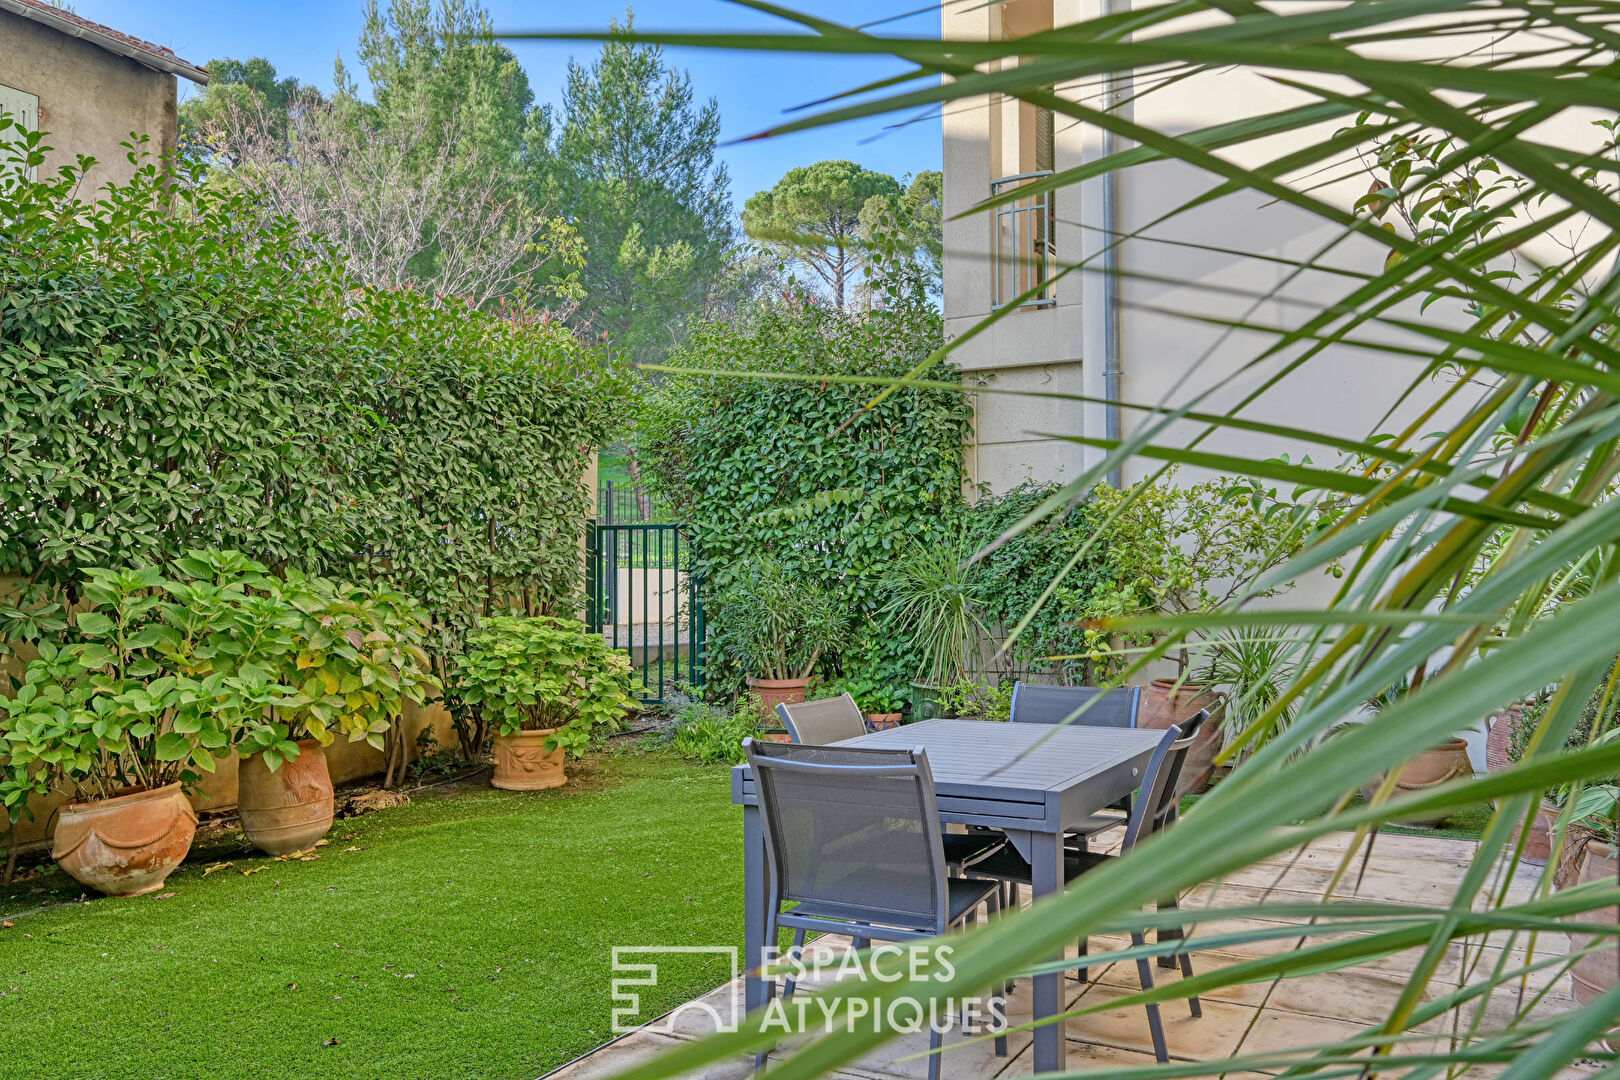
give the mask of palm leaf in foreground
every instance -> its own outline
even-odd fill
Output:
[[[1418,810],[1500,800],[1471,866],[1445,906],[1370,917],[1355,937],[1333,937],[1361,915],[1323,903],[1295,949],[1152,992],[1155,999],[1252,978],[1287,978],[1419,949],[1412,979],[1384,1022],[1353,1038],[1261,1057],[1123,1071],[1133,1077],[1166,1077],[1259,1068],[1324,1077],[1399,1070],[1420,1078],[1504,1063],[1512,1080],[1541,1080],[1581,1056],[1606,1056],[1595,1041],[1620,1018],[1620,989],[1553,1023],[1518,1008],[1504,1025],[1487,1021],[1491,991],[1557,972],[1568,956],[1533,958],[1534,941],[1574,913],[1614,905],[1612,891],[1537,889],[1516,901],[1505,884],[1524,846],[1513,826],[1528,822],[1542,791],[1620,772],[1615,741],[1565,750],[1583,703],[1611,672],[1620,638],[1620,586],[1613,582],[1620,513],[1610,495],[1620,474],[1620,354],[1612,340],[1620,285],[1611,268],[1620,233],[1612,143],[1570,147],[1545,134],[1558,121],[1612,120],[1620,89],[1613,58],[1620,4],[1466,0],[1372,0],[1330,7],[1187,0],[1116,13],[1013,41],[925,41],[866,33],[755,1],[742,5],[789,19],[789,33],[637,34],[665,44],[897,56],[906,72],[773,128],[777,134],[1002,93],[1135,144],[1045,182],[1055,187],[1163,161],[1201,168],[1217,185],[1154,217],[1159,232],[1226,192],[1253,192],[1328,226],[1331,234],[1281,277],[1341,274],[1345,292],[1286,325],[1260,326],[1250,311],[1231,318],[1228,331],[1264,332],[1250,360],[1195,394],[1137,406],[1143,416],[1120,441],[1087,439],[1107,452],[1018,527],[1079,500],[1117,465],[1140,459],[1170,464],[1205,464],[1313,489],[1303,505],[1326,513],[1305,548],[1275,573],[1276,581],[1351,561],[1326,610],[1285,623],[1300,636],[1300,663],[1228,750],[1253,754],[1169,835],[1088,876],[1085,887],[960,938],[954,979],[893,986],[854,983],[829,990],[828,1001],[958,997],[1039,965],[1079,935],[1144,922],[1136,901],[1209,881],[1340,829],[1356,830],[1333,878],[1343,886],[1376,825]],[[1388,440],[1369,430],[1333,469],[1286,466],[1202,446],[1214,435],[1264,424],[1248,411],[1286,377],[1343,362],[1332,350],[1347,345],[1413,360],[1411,379],[1387,387],[1389,417],[1405,402],[1430,402]],[[1273,74],[1302,104],[1197,130],[1163,130],[1051,88],[1151,67],[1155,83],[1135,91],[1139,100],[1170,84],[1226,68]],[[1386,798],[1403,761],[1507,704],[1535,692],[1553,695],[1521,765],[1489,777],[1448,785],[1392,806]],[[1416,206],[1436,184],[1465,184],[1486,169],[1508,169],[1525,182],[1420,237],[1382,228],[1376,204]],[[1339,205],[1329,193],[1393,138],[1433,148],[1367,206]],[[1239,599],[1206,617],[1117,624],[1158,629],[1164,640],[1127,667],[1122,682],[1180,643],[1269,623]],[[772,1066],[787,1080],[847,1065],[893,1033],[879,1028],[817,1037]],[[741,1031],[682,1048],[631,1072],[651,1080],[773,1041],[754,1021]],[[1506,941],[1495,962],[1471,964],[1451,987],[1439,985],[1439,960],[1457,940]],[[1578,215],[1587,223],[1586,244],[1536,264],[1528,248]],[[1380,273],[1344,276],[1332,256],[1352,240],[1388,251]],[[1365,701],[1405,679],[1417,684],[1404,699],[1342,734],[1326,737]],[[1438,296],[1463,310],[1461,325],[1412,313]],[[1381,773],[1387,781],[1370,806],[1348,807],[1347,793]],[[1453,1037],[1435,1051],[1418,1037],[1449,1016]],[[1212,407],[1242,377],[1254,383],[1232,406]],[[1577,566],[1592,579],[1578,596],[1567,585]],[[1354,117],[1349,126],[1325,135],[1318,126]],[[922,367],[877,393],[920,379]],[[1447,431],[1424,439],[1443,414]]]

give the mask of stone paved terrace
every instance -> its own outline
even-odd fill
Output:
[[[1324,1043],[1350,1036],[1385,1018],[1421,952],[1414,950],[1362,966],[1276,982],[1253,983],[1217,990],[1203,998],[1203,1018],[1190,1018],[1185,1001],[1170,1001],[1162,1007],[1171,1057],[1195,1061]],[[1386,834],[1379,836],[1357,890],[1341,885],[1338,897],[1426,904],[1448,902],[1476,847],[1472,841]],[[1305,851],[1280,855],[1187,894],[1183,906],[1318,902],[1348,846],[1350,833],[1321,837]],[[1139,1005],[1068,1020],[1068,1068],[1072,1071],[1155,1064],[1145,1012]],[[605,1080],[685,1040],[698,1038],[714,1029],[711,1013],[682,1007],[670,1017],[674,1034],[636,1030],[549,1075],[548,1080]],[[988,1041],[952,1050],[960,1035],[946,1035],[941,1080],[988,1080],[1032,1074],[1030,1034],[1014,1032],[1006,1058],[996,1058]],[[926,1080],[927,1060],[921,1056],[901,1060],[926,1050],[927,1034],[895,1039],[834,1076],[841,1080]],[[1116,999],[1140,987],[1133,962],[1091,969],[1089,984],[1067,981],[1069,1008]],[[1194,972],[1294,947],[1298,938],[1273,939],[1216,951],[1196,948],[1197,933],[1240,928],[1242,921],[1225,921],[1192,932]],[[1488,971],[1503,944],[1472,940],[1467,946],[1454,942],[1435,983],[1455,985],[1464,963],[1482,959]],[[711,1066],[690,1080],[739,1080],[751,1074],[752,1058],[738,1058]],[[1574,1008],[1567,978],[1560,978],[1533,1011],[1534,1016]],[[1494,1028],[1511,1016],[1518,995],[1513,988],[1498,988],[1487,1011],[1487,1024]],[[1009,1024],[1025,1023],[1030,1017],[1029,980],[1023,979],[1007,1005]],[[727,1017],[742,992],[728,983],[700,1000]],[[1510,897],[1525,899],[1541,871],[1522,866],[1510,888]],[[1562,935],[1542,934],[1535,945],[1536,958],[1564,953],[1568,943]],[[1094,937],[1091,952],[1127,947],[1129,938]],[[1530,997],[1553,977],[1556,968],[1530,976]],[[1474,1066],[1467,1077],[1495,1076],[1503,1066]],[[1455,1013],[1430,1025],[1441,1042]],[[1174,980],[1178,974],[1155,967],[1155,980]],[[848,945],[844,939],[826,938],[840,948]],[[1590,1074],[1572,1067],[1571,1078]]]

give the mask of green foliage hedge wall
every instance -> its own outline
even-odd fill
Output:
[[[199,546],[238,549],[273,567],[385,579],[429,606],[441,633],[456,638],[474,612],[513,605],[535,613],[569,603],[583,581],[578,542],[591,507],[581,474],[610,427],[610,403],[627,395],[627,375],[568,333],[522,312],[480,312],[454,299],[356,287],[339,259],[233,189],[193,171],[172,175],[147,158],[133,182],[89,200],[78,188],[81,166],[37,183],[0,169],[0,575],[20,576],[26,596],[0,622],[0,638],[30,635],[22,610],[74,598],[85,567],[168,562]],[[23,133],[24,150],[38,163],[41,135]]]
[[[816,579],[843,599],[853,622],[850,644],[832,659],[846,671],[904,685],[917,668],[906,642],[882,625],[879,578],[910,538],[932,538],[952,520],[963,499],[963,450],[972,412],[960,392],[905,389],[864,412],[874,388],[829,383],[682,374],[670,377],[654,391],[638,425],[637,450],[642,470],[680,519],[692,524],[710,579],[708,677],[720,690],[735,689],[743,674],[728,665],[726,596],[731,574],[760,555],[772,556],[787,572]],[[813,303],[760,304],[735,323],[704,326],[677,353],[671,363],[693,369],[811,374],[899,375],[927,357],[942,342],[939,316],[925,304],[903,304],[889,310],[847,316]],[[955,379],[954,368],[940,363],[924,376],[936,380]]]

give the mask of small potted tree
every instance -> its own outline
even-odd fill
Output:
[[[165,582],[159,569],[91,570],[83,593],[92,606],[75,617],[78,641],[62,648],[42,642],[39,658],[28,665],[14,698],[0,699],[0,738],[6,743],[8,759],[0,790],[14,823],[31,795],[61,792],[70,798],[59,810],[51,855],[78,882],[110,896],[130,896],[157,891],[188,853],[198,819],[184,792],[215,768],[216,754],[228,753],[234,734],[260,695],[245,692],[240,677],[210,668],[202,634],[187,634],[152,616],[163,600]],[[211,603],[196,597],[166,613],[188,627],[209,627],[220,614]]]
[[[774,559],[763,559],[743,567],[724,591],[723,604],[727,634],[727,650],[747,675],[747,683],[769,712],[779,704],[802,702],[820,658],[843,641],[846,629],[846,616],[831,593],[813,581],[791,579]]]
[[[600,636],[587,633],[579,622],[554,618],[505,616],[486,619],[468,639],[465,654],[458,660],[455,675],[459,696],[470,706],[480,708],[498,725],[494,738],[494,787],[528,792],[566,784],[565,754],[584,750],[597,730],[613,730],[636,701],[629,693],[629,658],[609,647]]]

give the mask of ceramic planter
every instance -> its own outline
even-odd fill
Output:
[[[777,704],[797,704],[805,701],[809,681],[807,677],[802,679],[772,679],[750,678],[747,683],[767,710],[774,716]]]
[[[868,728],[873,731],[889,730],[900,725],[902,714],[898,712],[890,713],[869,713],[865,714]]]
[[[941,717],[943,710],[939,700],[942,688],[928,683],[914,681],[910,684],[912,691],[912,715],[914,723]]]
[[[1536,814],[1532,820],[1531,827],[1521,858],[1521,862],[1537,866],[1544,866],[1550,857],[1552,828],[1559,814],[1559,808],[1550,803],[1542,802],[1538,807]],[[1520,827],[1516,826],[1514,836],[1515,844]]]
[[[1401,771],[1391,798],[1398,801],[1404,795],[1425,791],[1456,778],[1471,776],[1473,771],[1468,755],[1466,742],[1460,740],[1450,740],[1413,757]],[[1433,828],[1443,821],[1451,814],[1449,810],[1394,819],[1400,823],[1416,827]],[[1361,788],[1363,796],[1370,801],[1382,785],[1384,777],[1380,775],[1372,779]]]
[[[491,786],[505,790],[524,791],[544,790],[561,786],[567,781],[564,765],[565,751],[560,747],[550,751],[545,750],[545,742],[558,729],[542,729],[530,731],[520,731],[512,735],[496,734],[494,738],[494,773]]]
[[[1179,724],[1207,708],[1210,715],[1201,728],[1184,761],[1177,786],[1179,796],[1207,790],[1221,740],[1220,722],[1225,699],[1218,692],[1198,684],[1184,683],[1177,687],[1175,679],[1155,679],[1142,692],[1136,727],[1143,729],[1163,730],[1173,723]]]
[[[1574,997],[1578,1007],[1583,1007],[1614,987],[1620,972],[1620,949],[1612,935],[1599,936],[1571,933],[1569,937],[1571,954],[1596,945],[1604,945],[1576,959],[1571,969]],[[1614,846],[1594,840],[1586,845],[1575,875],[1575,884],[1603,881],[1612,886],[1620,876],[1620,869]],[[1575,921],[1612,927],[1620,918],[1620,907],[1606,907],[1573,914],[1570,918]],[[1612,1031],[1604,1044],[1611,1050],[1617,1041]]]
[[[240,764],[238,786],[238,811],[244,834],[255,847],[270,854],[281,855],[310,850],[329,831],[334,819],[334,791],[323,747],[312,739],[299,742],[300,753],[295,760],[285,761],[274,773],[270,770],[261,753],[250,756]]]
[[[187,855],[198,824],[196,814],[178,783],[87,803],[67,803],[60,808],[51,854],[61,868],[79,883],[110,896],[134,896],[159,890]]]

